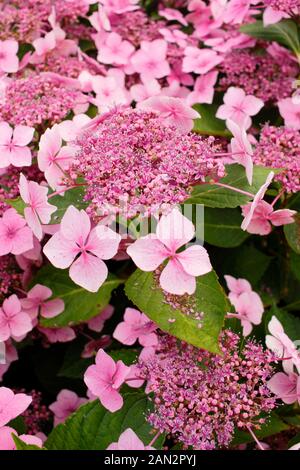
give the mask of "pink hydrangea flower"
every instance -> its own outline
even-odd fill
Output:
[[[113,337],[123,344],[128,345],[132,345],[138,340],[141,345],[145,347],[151,346],[155,346],[157,343],[157,337],[154,332],[157,327],[146,315],[133,308],[126,308],[124,316],[124,321],[118,324],[113,334]]]
[[[173,8],[165,8],[159,10],[159,15],[165,18],[170,21],[177,21],[183,25],[183,26],[187,26],[189,24],[188,23],[181,12],[180,11]]]
[[[112,32],[105,35],[98,53],[98,61],[104,64],[116,65],[117,66],[127,65],[131,56],[135,50],[134,46],[128,41],[122,39],[120,35],[114,32]]]
[[[199,113],[186,104],[182,99],[178,98],[171,97],[165,96],[155,96],[149,98],[143,102],[139,103],[138,108],[142,109],[149,110],[159,113],[159,116],[162,120],[167,126],[174,126],[184,133],[186,133],[192,130],[194,124],[193,119],[200,118]]]
[[[138,103],[147,99],[154,96],[159,95],[161,91],[161,87],[157,79],[153,79],[148,81],[143,84],[136,84],[131,87],[130,92],[132,99]]]
[[[15,209],[11,208],[4,212],[3,216],[0,219],[0,256],[10,253],[17,255],[19,255],[33,248],[33,237],[31,229],[27,227],[25,219],[17,213]]]
[[[116,76],[108,76],[104,77],[100,76],[96,76],[93,80],[93,89],[96,94],[95,98],[90,101],[99,108],[101,112],[109,110],[114,107],[118,105],[125,104],[123,105],[129,104],[130,100],[129,92],[125,89],[124,84],[120,83]]]
[[[64,303],[62,299],[56,299],[48,300],[52,295],[52,290],[47,287],[40,284],[36,284],[32,289],[27,292],[27,298],[21,299],[21,303],[23,310],[31,316],[31,318],[36,318],[40,312],[41,317],[48,318],[52,318],[56,316],[61,313],[64,309]]]
[[[41,137],[39,145],[38,157],[38,165],[40,170],[44,172],[45,177],[52,189],[58,189],[61,183],[61,179],[65,176],[64,171],[69,168],[69,167],[72,162],[75,151],[74,147],[66,146],[62,146],[62,139],[58,125],[54,125],[51,129],[47,129],[45,133]]]
[[[293,98],[288,98],[278,101],[278,105],[280,113],[284,120],[286,127],[291,128],[296,130],[300,130],[300,103],[298,102],[294,102],[298,100],[293,100]]]
[[[226,281],[228,289],[230,291],[228,296],[232,304],[242,293],[247,292],[251,292],[252,290],[251,284],[245,279],[241,278],[237,279],[232,276],[228,275],[225,275],[224,277]]]
[[[253,325],[259,325],[261,322],[264,309],[262,302],[259,296],[256,292],[250,291],[252,292],[244,292],[235,298],[231,298],[231,302],[234,306],[237,314],[229,314],[229,316],[235,318],[239,318],[241,322],[243,329],[243,335],[248,336],[251,332],[253,328],[252,324]]]
[[[6,387],[0,387],[0,428],[8,423],[24,412],[28,407],[32,401],[31,397],[23,393],[16,394],[10,389]]]
[[[274,172],[271,171],[268,175],[266,179],[266,182],[260,187],[249,206],[248,205],[249,209],[247,211],[247,215],[245,216],[241,225],[242,230],[247,230],[250,224],[256,209],[261,200],[263,199],[268,187],[270,184],[274,176]]]
[[[6,40],[4,41],[0,41],[0,70],[7,73],[14,73],[18,71],[19,65],[19,60],[17,55],[18,49],[18,45],[17,41],[13,40]]]
[[[140,48],[137,52],[135,52],[131,58],[131,63],[133,67],[135,72],[140,73],[142,80],[145,81],[155,78],[161,78],[169,75],[170,71],[170,67],[166,59],[167,49],[167,41],[160,39],[152,41],[142,41]]]
[[[182,70],[187,73],[192,72],[198,74],[205,74],[222,62],[223,58],[214,51],[210,49],[200,49],[196,47],[186,47],[184,53],[185,55],[183,61]]]
[[[130,371],[130,367],[127,366],[120,360],[116,362],[101,348],[96,355],[96,364],[89,367],[86,371],[84,376],[84,380],[89,390],[94,396],[98,397],[102,405],[111,412],[117,411],[123,407],[123,399],[119,391],[120,387],[125,381]]]
[[[266,336],[266,344],[268,348],[275,353],[277,357],[283,359],[282,364],[284,371],[288,374],[293,373],[295,365],[300,373],[300,358],[299,353],[295,345],[285,332],[279,320],[273,315],[268,325],[268,329],[271,334]]]
[[[87,402],[87,399],[79,397],[75,392],[66,389],[62,389],[59,393],[55,402],[50,405],[49,408],[54,414],[54,426],[56,426],[60,423],[64,422],[68,416],[74,412],[83,404]]]
[[[107,450],[153,450],[154,448],[150,446],[145,446],[144,444],[135,433],[131,428],[127,428],[120,436],[118,442],[114,442],[110,444],[107,448]]]
[[[25,443],[30,445],[34,445],[41,448],[43,444],[42,440],[38,437],[36,436],[23,434],[18,436],[17,432],[16,430],[8,426],[4,426],[0,428],[0,450],[7,450],[11,451],[13,450],[17,450],[16,445],[12,436],[12,434],[13,434],[17,436]]]
[[[196,282],[195,277],[211,272],[212,268],[207,251],[201,245],[194,245],[189,247],[185,250],[177,253],[178,249],[190,241],[194,236],[195,232],[193,224],[178,211],[178,209],[174,209],[167,215],[163,215],[157,225],[156,234],[151,234],[140,238],[128,247],[127,252],[137,266],[144,271],[155,271],[164,261],[168,259],[168,263],[160,275],[160,286],[167,292],[172,294],[183,295],[184,293],[193,294],[196,289]]]
[[[5,299],[0,309],[0,341],[5,341],[11,337],[16,340],[32,330],[33,326],[29,315],[23,311],[21,305],[20,301],[17,296],[14,294]]]
[[[272,225],[276,226],[280,226],[290,224],[295,222],[293,216],[298,212],[293,210],[287,209],[282,209],[274,211],[273,206],[265,201],[260,200],[254,211],[250,222],[247,228],[247,232],[253,234],[264,235],[268,235],[272,230]],[[242,206],[242,213],[245,218],[251,209],[251,202],[246,205]]]
[[[245,91],[241,88],[235,87],[229,87],[225,94],[223,98],[224,104],[219,107],[216,116],[220,119],[230,119],[239,125],[247,129],[251,126],[251,120],[250,116],[256,115],[261,109],[264,105],[264,102],[260,99],[252,95],[246,95]]]
[[[32,44],[35,49],[35,54],[38,56],[44,56],[46,53],[51,51],[51,50],[55,49],[56,45],[56,36],[54,31],[52,30],[43,37],[38,38],[33,41]]]
[[[76,335],[74,331],[71,327],[53,328],[48,328],[38,327],[38,330],[46,336],[48,341],[51,343],[56,343],[60,342],[63,343],[71,341],[75,339]]]
[[[40,185],[33,181],[28,181],[21,172],[19,183],[19,188],[21,197],[26,204],[24,211],[24,216],[26,221],[33,232],[38,239],[41,240],[43,233],[41,223],[46,224],[50,223],[51,215],[56,211],[56,207],[48,203],[47,196],[48,188]]]
[[[109,305],[103,309],[98,315],[92,318],[88,321],[88,328],[93,331],[100,333],[102,330],[104,326],[105,321],[109,319],[113,315],[114,309],[113,305]]]
[[[75,283],[92,292],[96,292],[107,278],[108,272],[106,265],[102,260],[110,259],[116,254],[121,237],[106,226],[100,225],[91,230],[91,224],[88,214],[83,210],[80,211],[73,206],[69,206],[61,221],[60,230],[54,234],[44,247],[44,253],[55,267],[62,269],[70,268],[69,273],[70,277]]]
[[[196,103],[206,103],[210,104],[213,102],[214,92],[214,86],[216,83],[218,75],[218,71],[211,71],[206,74],[201,75],[195,82],[193,91],[188,95],[186,101],[188,105],[193,105]]]
[[[250,185],[252,185],[253,173],[253,162],[252,158],[253,152],[251,144],[247,136],[246,131],[243,126],[240,126],[230,119],[225,122],[228,129],[229,129],[233,136],[230,144],[232,153],[231,157],[233,161],[240,164],[245,167],[246,173],[247,178]]]
[[[10,164],[17,167],[27,166],[31,166],[32,157],[30,149],[27,146],[32,140],[34,132],[34,128],[21,125],[17,125],[13,131],[12,127],[6,122],[0,122],[0,168],[4,168],[10,165]]]
[[[294,373],[287,374],[282,372],[278,372],[269,380],[267,384],[269,389],[282,400],[285,404],[291,404],[297,401],[300,405],[300,376]]]
[[[64,141],[69,142],[75,141],[77,137],[81,132],[83,127],[90,122],[91,118],[85,114],[76,114],[72,120],[65,120],[58,124],[58,130],[61,137]],[[70,152],[70,146],[69,149]]]

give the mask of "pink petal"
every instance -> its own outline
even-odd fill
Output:
[[[41,316],[45,318],[52,318],[58,315],[63,312],[64,308],[64,301],[61,299],[54,299],[46,302],[44,304],[41,308]]]
[[[10,163],[14,166],[19,167],[26,166],[30,166],[32,161],[32,157],[31,150],[27,147],[20,147],[16,146],[14,147],[13,147],[10,153]]]
[[[156,232],[157,238],[173,252],[174,252],[180,247],[187,243],[193,238],[195,234],[195,230],[193,225],[191,221],[182,215],[178,209],[174,209],[167,215],[162,215],[157,225]]]
[[[281,372],[277,372],[268,382],[268,387],[273,393],[281,398],[283,402],[289,404],[293,403],[297,400],[296,381],[294,376],[289,376]]]
[[[182,295],[186,293],[191,295],[195,292],[196,288],[196,284],[195,277],[186,273],[179,262],[175,259],[171,259],[163,270],[160,277],[160,284],[163,290],[172,294],[178,295]]]
[[[18,146],[22,147],[28,145],[32,140],[34,133],[35,129],[32,127],[30,127],[22,125],[17,125],[14,130],[13,137],[13,143]]]
[[[0,145],[6,145],[11,143],[11,139],[13,134],[13,131],[10,125],[6,122],[2,121],[1,123],[0,121]]]
[[[73,206],[69,206],[62,219],[61,224],[61,231],[63,236],[67,239],[74,242],[81,244],[85,242],[90,232],[91,225],[89,217],[84,210],[79,210]]]
[[[153,271],[168,257],[169,253],[161,241],[157,239],[151,234],[150,234],[137,240],[127,248],[127,252],[137,266],[144,271]]]
[[[285,209],[280,209],[282,210],[277,210],[270,214],[269,219],[274,226],[279,226],[294,223],[295,221],[293,217],[297,212],[293,210]]]
[[[131,428],[128,428],[120,435],[118,443],[118,450],[145,450],[145,447],[143,443]]]
[[[116,364],[116,371],[113,377],[113,388],[115,389],[119,389],[124,382],[128,375],[130,371],[130,367],[126,366],[120,359]]]
[[[189,247],[185,250],[177,254],[176,257],[182,266],[185,272],[193,276],[198,276],[203,275],[211,271],[212,268],[208,254],[205,248],[199,245],[194,245]]]
[[[31,229],[27,227],[22,227],[24,228],[20,229],[16,232],[12,241],[11,253],[18,255],[27,251],[33,248],[33,235]]]
[[[44,253],[53,265],[58,268],[64,269],[70,266],[73,261],[79,250],[77,246],[74,242],[67,240],[60,232],[56,232],[52,237],[46,244],[43,250]]]
[[[121,236],[112,230],[108,227],[103,225],[98,225],[95,229],[91,231],[89,238],[87,243],[88,247],[87,249],[100,258],[105,260],[111,258],[116,255],[121,240]]]
[[[92,255],[86,253],[82,253],[78,259],[74,261],[70,268],[69,273],[71,279],[77,284],[82,287],[91,292],[97,292],[106,279],[108,274],[108,270],[104,262],[100,259]]]
[[[27,223],[36,237],[40,240],[42,239],[43,233],[40,221],[35,211],[30,207],[26,207],[24,211],[24,216]]]
[[[122,408],[123,404],[123,399],[120,393],[114,389],[110,389],[100,394],[99,399],[102,405],[111,412],[113,413],[117,411]]]
[[[116,340],[123,344],[128,345],[133,345],[136,341],[138,337],[138,333],[133,329],[132,325],[124,321],[119,323],[114,331],[113,336]]]

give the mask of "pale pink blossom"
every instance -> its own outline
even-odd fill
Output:
[[[32,157],[31,150],[27,146],[32,140],[34,132],[34,128],[22,125],[17,125],[13,131],[12,127],[8,123],[4,121],[0,123],[0,168],[4,168],[10,165],[10,164],[17,167],[30,166],[32,161]]]
[[[91,230],[91,224],[88,214],[83,210],[80,211],[73,206],[69,206],[61,221],[60,230],[54,234],[44,247],[44,253],[55,267],[63,269],[70,267],[69,272],[70,277],[75,283],[92,292],[96,292],[107,278],[108,272],[106,265],[102,260],[110,259],[116,254],[121,237],[106,226],[100,225]]]
[[[263,199],[268,187],[270,184],[274,176],[274,172],[271,171],[268,175],[266,179],[266,182],[260,187],[249,206],[248,205],[247,215],[245,216],[241,225],[242,230],[247,230],[248,227],[251,222],[252,219],[255,211],[260,201]]]
[[[134,46],[128,41],[122,39],[120,35],[114,32],[108,33],[107,34],[102,42],[101,46],[98,52],[98,61],[104,64],[117,65],[117,66],[126,65],[129,61],[130,56],[132,55],[135,50]]]
[[[232,304],[242,293],[247,292],[251,292],[252,290],[251,284],[246,279],[240,278],[237,279],[232,276],[228,275],[225,275],[224,277],[226,281],[228,289],[230,291],[228,296]]]
[[[113,315],[114,311],[114,307],[112,305],[108,305],[96,316],[92,318],[88,321],[88,328],[93,331],[100,333],[104,327],[104,325],[105,321],[109,319]]]
[[[156,234],[151,234],[140,238],[127,248],[127,252],[137,266],[144,271],[155,271],[165,260],[169,260],[167,264],[160,275],[160,286],[167,292],[173,294],[182,295],[186,293],[193,294],[196,289],[196,276],[204,275],[212,270],[212,268],[207,251],[201,245],[192,245],[185,250],[178,253],[177,250],[191,240],[195,236],[195,231],[192,222],[182,215],[177,209],[173,209],[168,215],[163,215],[157,225]]]
[[[143,102],[138,104],[138,108],[152,111],[157,112],[160,118],[166,125],[170,126],[174,126],[184,133],[186,133],[192,130],[194,124],[193,119],[200,118],[199,113],[186,104],[183,99],[165,96],[155,96],[149,98]]]
[[[264,105],[262,100],[252,95],[247,95],[243,89],[236,87],[229,87],[223,98],[224,104],[219,107],[216,114],[217,118],[226,120],[229,119],[233,121],[237,124],[247,129],[251,126],[251,120],[250,116],[256,115],[261,109]]]
[[[64,172],[68,169],[73,159],[76,150],[70,146],[62,146],[62,139],[58,125],[54,125],[51,129],[47,129],[40,139],[38,155],[38,165],[40,170],[44,172],[45,177],[52,189],[57,189],[60,187],[62,178],[65,176]]]
[[[279,320],[273,315],[268,325],[268,329],[271,334],[266,336],[266,344],[268,348],[275,353],[278,358],[283,359],[282,364],[284,371],[288,374],[292,373],[295,365],[300,373],[300,358],[299,353],[295,345],[285,332]]]
[[[141,45],[139,50],[135,52],[131,58],[131,63],[133,67],[135,72],[140,73],[142,80],[145,81],[150,80],[154,78],[162,78],[170,74],[170,68],[168,62],[166,58],[167,50],[167,42],[162,39],[158,39],[153,41],[141,41]]]
[[[21,440],[25,443],[29,445],[33,445],[42,448],[43,444],[42,440],[37,436],[23,434],[18,436],[18,434],[15,429],[8,426],[4,426],[0,428],[0,450],[7,450],[12,451],[17,449],[16,445],[12,436],[12,434],[16,435]]]
[[[120,360],[116,362],[101,348],[96,355],[96,364],[89,367],[86,371],[84,377],[84,381],[90,391],[94,396],[98,397],[102,405],[111,412],[115,412],[122,408],[123,404],[123,399],[119,391],[120,388],[125,381],[130,371],[130,367],[127,366]]]
[[[17,55],[18,49],[18,42],[12,39],[0,41],[0,70],[7,73],[14,73],[18,71],[19,64],[19,60]]]
[[[12,390],[6,387],[0,387],[0,428],[8,423],[24,412],[28,407],[32,401],[31,397],[23,393],[19,393],[15,394]]]
[[[32,44],[35,49],[35,54],[38,56],[43,56],[47,53],[56,48],[56,39],[55,32],[52,30],[43,37],[38,38],[33,41]]]
[[[14,294],[9,297],[5,299],[0,309],[0,341],[5,341],[11,338],[17,340],[21,337],[27,334],[33,328],[30,316],[26,312],[22,311],[22,307],[20,301],[17,296]]]
[[[120,436],[118,442],[114,442],[110,444],[107,448],[107,450],[153,450],[154,448],[150,446],[145,446],[144,444],[135,433],[131,428],[127,428]]]
[[[282,372],[278,372],[268,381],[267,385],[271,392],[278,396],[284,403],[289,404],[295,403],[297,400],[300,405],[300,376],[294,373],[287,374]]]
[[[151,346],[156,345],[158,341],[157,336],[154,332],[157,327],[146,315],[133,308],[126,308],[124,316],[124,321],[119,323],[116,328],[113,334],[113,337],[123,344],[128,345],[132,345],[138,340],[142,346]]]
[[[80,133],[82,129],[91,119],[90,117],[85,114],[76,114],[72,120],[65,120],[58,124],[58,130],[61,137],[65,142],[70,142],[75,141],[77,137]],[[72,153],[70,150],[70,158],[72,158]]]
[[[182,67],[183,71],[188,73],[191,72],[198,74],[205,74],[222,62],[223,58],[217,54],[214,50],[205,48],[201,49],[194,47],[186,47],[184,54],[183,65]]]
[[[104,8],[100,7],[98,10],[88,17],[88,19],[93,27],[95,28],[97,32],[107,31],[111,31],[111,26],[109,18]]]
[[[293,100],[293,98],[287,98],[278,102],[279,111],[284,120],[285,124],[286,127],[298,130],[300,130],[300,104],[297,100]]]
[[[45,335],[50,343],[55,343],[59,342],[63,343],[71,341],[75,339],[76,335],[74,331],[71,327],[52,328],[48,328],[38,327],[38,330]]]
[[[90,101],[99,108],[102,113],[118,105],[123,105],[129,104],[130,100],[130,95],[123,85],[122,87],[115,76],[108,76],[104,77],[100,76],[96,76],[93,80],[93,89],[96,94],[95,98]]]
[[[253,326],[251,325],[259,325],[261,322],[264,309],[261,299],[256,292],[250,291],[252,292],[243,292],[238,296],[234,298],[231,298],[231,302],[235,308],[237,314],[229,314],[229,316],[235,318],[239,318],[241,322],[243,329],[243,335],[247,336],[251,333]]]
[[[233,162],[238,163],[245,167],[246,173],[247,178],[250,185],[252,185],[253,173],[253,162],[252,158],[253,152],[252,147],[247,135],[246,131],[243,126],[236,123],[229,118],[226,122],[227,129],[229,129],[233,136],[230,143],[231,149],[231,158]]]
[[[138,103],[144,101],[149,98],[155,96],[159,95],[161,91],[161,87],[159,83],[156,79],[153,79],[148,81],[143,84],[136,84],[131,87],[130,92],[132,99]]]
[[[257,205],[254,211],[250,222],[247,228],[247,232],[254,234],[263,235],[268,235],[272,230],[272,225],[276,226],[280,226],[290,224],[295,222],[293,217],[297,212],[293,210],[287,209],[282,209],[274,211],[273,206],[265,201],[260,200]],[[244,217],[247,217],[251,209],[251,203],[242,206],[242,213]]]
[[[43,234],[41,223],[47,224],[51,221],[51,216],[57,209],[56,207],[48,203],[47,195],[48,191],[48,188],[33,181],[28,181],[21,172],[19,183],[19,188],[21,197],[26,204],[24,211],[24,216],[27,223],[32,230],[36,237],[41,241]]]
[[[72,391],[67,389],[62,389],[59,393],[55,402],[50,405],[49,408],[54,414],[54,426],[56,426],[60,423],[64,422],[68,416],[77,410],[81,405],[86,403],[88,399],[79,397],[76,393]]]
[[[4,212],[3,216],[0,219],[0,256],[10,253],[17,255],[19,255],[33,248],[33,237],[31,229],[27,227],[25,219],[17,213],[15,209],[11,208]]]
[[[54,299],[48,300],[52,295],[52,290],[49,288],[40,284],[36,284],[34,287],[27,292],[27,297],[21,300],[21,304],[24,311],[29,314],[31,318],[36,318],[40,312],[41,317],[48,318],[52,318],[56,316],[61,313],[64,309],[64,303],[62,299]]]
[[[214,90],[214,86],[216,83],[218,75],[218,71],[211,71],[210,73],[204,74],[197,78],[195,82],[193,91],[189,93],[186,100],[187,104],[192,106],[196,103],[205,103],[210,104],[213,102]]]

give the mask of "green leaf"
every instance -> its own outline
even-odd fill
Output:
[[[120,410],[112,414],[102,406],[98,400],[89,403],[82,406],[66,420],[65,424],[60,424],[53,429],[44,446],[50,450],[105,450],[110,443],[118,441],[120,434],[130,427],[146,445],[149,444],[153,437],[151,426],[147,422],[145,418],[151,407],[151,403],[147,397],[142,391],[137,392],[123,393],[124,405]],[[159,448],[162,443],[162,438],[155,443]]]
[[[262,21],[258,21],[241,26],[240,31],[251,36],[269,41],[275,41],[286,46],[292,50],[298,57],[300,53],[299,31],[296,24],[291,20],[284,20],[272,25],[264,26]]]
[[[263,439],[267,437],[272,435],[277,434],[290,428],[289,426],[282,421],[277,414],[271,413],[270,417],[268,418],[266,424],[262,425],[260,430],[255,430],[254,432],[258,439]],[[230,444],[234,446],[253,441],[251,434],[246,431],[237,430],[233,440]]]
[[[49,203],[57,207],[56,213],[52,214],[50,224],[58,224],[61,220],[68,207],[71,205],[75,206],[78,209],[85,209],[89,205],[83,200],[84,196],[84,188],[81,186],[66,191],[63,196],[59,195],[54,196],[49,199]]]
[[[225,121],[220,119],[216,118],[217,105],[201,104],[197,104],[192,107],[199,113],[201,117],[194,120],[194,126],[193,131],[200,134],[226,137],[230,137],[231,133],[226,129]]]
[[[109,352],[110,356],[116,361],[122,360],[125,364],[129,366],[136,362],[137,360],[138,355],[138,351],[136,349],[128,348],[120,348],[122,349],[110,350]]]
[[[202,229],[204,229],[204,240],[209,243],[216,246],[227,248],[239,246],[241,244],[249,237],[249,234],[241,229],[242,218],[240,210],[236,209],[222,209],[205,207],[204,216],[204,228],[200,223],[195,232],[201,234]]]
[[[235,208],[241,205],[245,204],[251,200],[249,196],[241,194],[233,190],[222,187],[212,184],[205,183],[194,187],[191,197],[184,202],[189,203],[202,204],[208,207],[217,208]],[[250,193],[254,195],[265,182],[267,177],[271,170],[267,168],[259,166],[254,166],[253,177],[253,182],[252,186],[249,185],[246,176],[244,167],[243,166],[236,164],[226,166],[227,175],[219,181],[219,182]]]
[[[60,327],[74,325],[87,321],[98,314],[109,303],[112,292],[122,281],[111,274],[96,293],[92,293],[73,283],[70,278],[67,270],[60,270],[56,269],[49,264],[40,270],[31,285],[39,283],[48,287],[52,290],[54,298],[59,297],[65,302],[65,310],[59,315],[53,318],[46,319],[42,318],[39,323],[45,327]]]
[[[196,311],[204,314],[201,323],[195,317],[186,314],[167,303],[162,289],[155,284],[153,274],[148,272],[143,272],[137,269],[126,282],[125,287],[125,293],[129,299],[164,331],[195,346],[208,350],[215,353],[219,352],[218,338],[224,322],[224,317],[229,308],[229,303],[215,273],[211,272],[203,276],[197,277],[197,286],[195,294],[183,300],[182,296],[178,297],[181,301],[185,302],[189,300],[194,300]]]
[[[299,340],[300,336],[300,318],[293,315],[285,310],[281,309],[276,306],[272,306],[269,310],[264,316],[264,320],[265,330],[269,335],[268,324],[271,319],[273,315],[279,320],[283,327],[285,332],[293,342]]]
[[[290,256],[290,264],[291,270],[294,275],[299,282],[300,280],[300,255],[298,255],[293,251],[291,251]]]
[[[12,432],[12,436],[16,446],[17,451],[18,450],[23,450],[21,451],[28,450],[40,450],[38,451],[45,450],[46,449],[44,449],[32,444],[27,444],[23,441],[17,436],[13,433]]]
[[[295,221],[293,224],[289,224],[284,226],[284,231],[286,239],[290,247],[298,254],[300,254],[300,213],[297,213],[294,217]]]
[[[24,216],[24,209],[26,208],[26,204],[25,203],[22,199],[21,197],[18,197],[14,199],[6,199],[5,202],[16,210],[20,215]]]

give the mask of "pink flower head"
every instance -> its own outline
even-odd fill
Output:
[[[145,446],[143,442],[142,442],[131,428],[127,428],[120,436],[118,442],[114,442],[110,444],[107,448],[107,450],[150,450],[154,449],[153,447],[149,446]]]
[[[65,421],[68,416],[74,412],[83,404],[87,402],[87,398],[81,398],[74,392],[66,389],[62,389],[59,393],[55,402],[50,405],[49,408],[54,414],[54,424],[55,426]]]
[[[17,255],[19,255],[33,248],[33,237],[32,232],[30,228],[26,226],[26,222],[24,218],[18,214],[15,209],[11,208],[4,212],[3,216],[0,220],[0,256],[10,253]]]
[[[17,296],[14,294],[9,297],[5,299],[0,309],[0,341],[5,341],[11,337],[16,340],[32,330],[33,326],[29,315],[23,311],[21,305],[20,301]]]
[[[12,127],[6,122],[0,122],[0,168],[4,168],[10,165],[10,164],[17,167],[27,166],[31,166],[32,157],[30,149],[27,146],[32,140],[34,132],[34,128],[21,125],[17,125],[13,131]]]
[[[138,340],[141,345],[145,347],[148,346],[155,346],[157,343],[157,337],[154,332],[157,328],[155,324],[144,314],[133,308],[126,308],[124,316],[124,321],[118,324],[113,334],[113,337],[123,344],[128,345],[132,345]]]
[[[197,74],[205,74],[222,62],[223,58],[214,51],[210,49],[200,49],[196,47],[187,47],[185,50],[185,56],[183,60],[183,72],[193,72]]]
[[[187,104],[192,105],[196,103],[206,103],[210,104],[213,102],[214,90],[214,86],[216,83],[218,75],[218,71],[211,71],[198,77],[196,81],[194,86],[194,90],[188,95],[187,100]]]
[[[7,73],[14,73],[18,71],[19,65],[19,60],[17,55],[18,49],[18,42],[14,40],[7,40],[3,41],[0,41],[0,70]]]
[[[86,371],[84,376],[84,380],[90,392],[97,397],[98,397],[102,405],[111,412],[115,412],[122,408],[123,404],[123,399],[119,391],[120,387],[125,381],[130,371],[130,367],[127,366],[120,360],[116,362],[101,348],[96,355],[96,364],[89,367]]]
[[[131,58],[131,63],[133,67],[135,72],[140,73],[143,81],[150,80],[154,78],[162,78],[168,75],[171,71],[168,63],[166,59],[167,51],[167,42],[162,39],[158,39],[153,41],[142,41],[140,48]]]
[[[104,64],[116,65],[119,66],[128,64],[130,56],[132,55],[135,50],[134,46],[128,41],[122,39],[120,35],[114,32],[108,33],[107,34],[102,42],[102,43],[98,53],[98,61]]]
[[[252,324],[257,325],[261,323],[263,313],[264,309],[262,302],[259,296],[256,292],[250,291],[252,292],[245,292],[241,293],[238,297],[232,298],[231,297],[231,301],[234,306],[237,313],[235,314],[228,314],[232,317],[240,318],[243,329],[243,335],[247,336],[251,333],[252,329]]]
[[[48,300],[52,295],[52,291],[47,287],[40,284],[36,284],[31,290],[27,292],[27,298],[21,299],[21,303],[23,310],[31,316],[31,318],[36,318],[39,313],[42,317],[47,318],[52,318],[56,316],[61,313],[64,309],[64,302],[60,299],[56,299]]]
[[[38,239],[41,240],[43,233],[41,223],[46,224],[50,223],[51,216],[56,210],[57,208],[49,203],[47,198],[48,188],[40,185],[33,181],[28,181],[21,172],[19,183],[19,188],[21,197],[26,204],[24,211],[24,216],[26,221],[33,232]]]
[[[105,321],[109,319],[113,315],[114,311],[114,307],[112,305],[108,305],[96,316],[92,318],[88,321],[88,328],[93,331],[100,333],[102,330],[104,326]]]
[[[138,108],[141,109],[150,110],[158,113],[160,117],[167,126],[174,126],[181,130],[184,134],[192,130],[194,124],[193,119],[199,118],[199,113],[193,109],[189,106],[185,104],[184,100],[177,98],[165,96],[157,96],[149,98],[143,102],[139,103]]]
[[[77,284],[91,292],[97,292],[107,277],[108,271],[103,259],[110,259],[116,254],[121,237],[106,226],[100,225],[91,230],[91,223],[89,217],[85,211],[76,209],[74,206],[69,206],[62,219],[60,226],[60,230],[54,234],[44,247],[44,253],[55,267],[62,269],[70,267],[69,274],[71,279]]]
[[[224,104],[219,107],[215,116],[223,120],[230,119],[242,127],[248,129],[251,124],[251,120],[250,116],[256,115],[264,105],[262,100],[252,95],[247,95],[243,89],[236,87],[229,87],[223,98]]]
[[[54,125],[51,129],[47,129],[40,139],[38,155],[38,165],[40,170],[44,172],[45,177],[52,189],[57,189],[61,183],[61,180],[64,176],[64,172],[69,166],[73,159],[75,151],[73,147],[66,146],[62,147],[62,139],[58,125]]]
[[[246,231],[252,234],[264,235],[268,235],[272,229],[272,225],[279,226],[294,223],[294,219],[293,217],[297,212],[289,209],[283,209],[274,211],[273,206],[265,201],[260,200],[257,205],[254,211],[251,219]],[[242,213],[244,217],[247,217],[251,208],[251,203],[242,206]]]
[[[300,106],[299,102],[294,102],[298,100],[293,100],[293,98],[286,98],[278,102],[279,111],[284,120],[286,127],[291,128],[296,130],[300,130]]]
[[[127,252],[137,266],[144,271],[154,271],[167,259],[169,260],[166,266],[160,275],[160,286],[167,292],[172,294],[183,295],[184,293],[193,294],[196,289],[196,282],[195,277],[205,274],[213,270],[206,250],[202,246],[196,245],[191,246],[177,254],[178,249],[190,241],[194,236],[195,232],[193,224],[176,209],[174,209],[167,215],[163,215],[157,225],[156,234],[151,234],[140,238],[127,248]]]
[[[300,376],[294,373],[286,374],[282,372],[278,372],[268,381],[267,385],[271,392],[278,396],[283,402],[287,404],[291,404],[297,401],[300,405]]]
[[[271,335],[266,335],[266,344],[268,348],[275,353],[277,357],[283,359],[282,363],[284,371],[289,374],[293,372],[294,366],[295,365],[300,373],[300,359],[299,354],[296,347],[292,341],[287,335],[284,331],[282,325],[278,319],[274,315],[268,325],[268,328]]]
[[[26,395],[23,393],[18,394],[14,394],[14,392],[8,388],[4,387],[0,387],[0,428],[8,423],[24,412],[28,407],[32,401],[31,397]]]
[[[237,279],[229,275],[225,275],[224,277],[226,281],[227,285],[228,288],[230,292],[229,294],[229,298],[232,304],[242,293],[247,292],[251,292],[252,290],[251,284],[245,279],[239,278],[241,279]]]
[[[249,210],[247,211],[247,215],[245,216],[241,226],[242,230],[247,230],[248,227],[253,217],[255,211],[259,203],[263,198],[267,189],[271,182],[274,176],[274,172],[271,171],[268,175],[266,181],[260,188],[254,197],[253,200],[248,207],[249,207]]]
[[[233,161],[238,163],[245,167],[246,173],[247,178],[250,185],[252,185],[253,173],[253,163],[252,158],[253,152],[252,147],[248,139],[246,131],[243,126],[240,126],[230,119],[225,122],[227,127],[231,132],[233,136],[231,140],[231,149],[232,153],[231,157]]]
[[[74,331],[71,327],[53,328],[48,328],[38,327],[38,330],[46,336],[48,341],[51,343],[55,343],[59,342],[63,343],[71,341],[75,339],[76,335]]]

